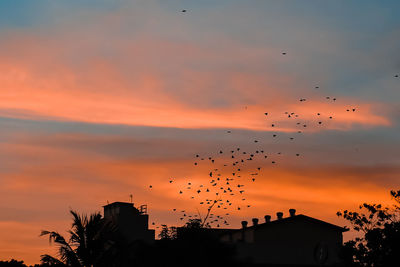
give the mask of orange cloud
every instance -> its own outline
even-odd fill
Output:
[[[79,60],[74,54],[76,47],[48,37],[12,36],[3,45],[5,53],[0,53],[0,87],[0,116],[67,121],[77,121],[93,123],[117,124],[186,128],[213,128],[286,131],[295,131],[294,117],[289,121],[284,111],[295,112],[299,115],[298,120],[313,124],[310,131],[319,131],[323,129],[349,129],[354,125],[377,126],[391,126],[390,120],[383,115],[375,112],[381,106],[377,103],[356,101],[339,96],[336,102],[328,102],[318,93],[311,94],[302,84],[277,72],[269,65],[263,66],[264,72],[244,68],[239,71],[225,67],[231,62],[223,57],[228,58],[242,50],[243,54],[235,57],[235,61],[240,62],[250,61],[257,65],[257,56],[278,60],[267,52],[247,50],[237,45],[227,43],[222,54],[205,49],[202,45],[186,44],[178,44],[163,40],[156,40],[148,37],[134,42],[126,40],[126,44],[116,43],[114,48],[119,50],[116,58],[109,58],[98,55],[82,55],[83,59]],[[158,58],[165,62],[170,62],[171,66],[168,70],[159,65]],[[322,114],[324,125],[317,128],[318,112]],[[305,95],[311,97],[305,102],[299,102],[302,90]],[[345,112],[348,107],[357,107],[357,112]],[[196,63],[212,70],[202,70],[201,67],[189,66]],[[299,88],[298,95],[290,93],[293,87]],[[218,66],[214,72],[207,59]],[[87,41],[83,49],[88,49],[91,41]],[[272,122],[278,125],[274,128],[270,127]],[[268,120],[264,115],[265,111],[269,113]],[[62,39],[73,37],[66,35]],[[327,118],[333,116],[332,121]]]
[[[206,159],[197,158],[198,166],[193,165],[196,158],[185,158],[170,151],[170,156],[158,157],[159,153],[167,148],[161,142],[151,148],[155,156],[148,158],[140,158],[141,149],[129,155],[111,156],[96,148],[100,148],[112,141],[119,137],[92,136],[92,144],[87,144],[90,136],[78,135],[51,136],[49,140],[18,137],[11,142],[1,144],[1,152],[7,154],[8,160],[19,162],[16,168],[1,173],[2,181],[1,193],[3,209],[8,206],[13,210],[2,214],[0,218],[0,234],[5,237],[0,245],[1,249],[7,247],[1,257],[22,257],[29,263],[37,262],[39,254],[53,251],[46,241],[37,236],[41,229],[53,229],[62,232],[69,227],[68,208],[86,212],[101,210],[101,205],[114,201],[128,201],[131,193],[136,205],[148,204],[152,222],[157,226],[163,223],[174,225],[181,223],[180,216],[172,211],[174,207],[192,214],[197,214],[196,207],[203,215],[206,208],[199,204],[200,196],[213,199],[215,191],[210,184],[209,169],[221,168],[221,178],[231,177],[232,167],[224,167],[223,164],[229,160],[229,155],[214,156],[217,162],[213,163]],[[343,165],[315,166],[305,158],[303,163],[298,164],[292,160],[280,160],[276,166],[267,161],[263,162],[261,158],[243,168],[243,173],[251,173],[259,166],[263,167],[253,183],[246,174],[236,182],[245,185],[245,194],[228,197],[235,204],[219,213],[231,212],[229,217],[232,227],[239,227],[241,219],[261,218],[266,214],[274,215],[278,211],[284,211],[286,215],[289,208],[296,208],[298,212],[342,225],[346,223],[335,216],[336,211],[343,209],[356,209],[360,202],[387,202],[387,187],[395,187],[397,182],[393,178],[399,172],[395,167],[375,166],[367,170],[363,167]],[[212,190],[207,196],[195,192],[201,185],[208,186]],[[251,204],[251,208],[235,209],[243,203]],[[386,183],[382,184],[375,178],[386,177]],[[13,238],[11,245],[4,243]],[[123,137],[120,142],[126,143],[127,139]],[[176,145],[176,150],[183,149]],[[189,190],[188,181],[192,184]],[[8,234],[11,228],[13,235]],[[181,189],[184,193],[178,194]]]

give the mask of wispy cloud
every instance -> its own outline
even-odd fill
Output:
[[[399,90],[394,74],[400,73],[397,51],[399,44],[397,3],[342,4],[308,1],[302,3],[249,1],[185,1],[186,14],[181,13],[183,1],[94,1],[90,0],[61,2],[45,1],[9,3],[0,3],[0,11],[9,16],[0,16],[0,192],[2,199],[0,207],[0,257],[24,258],[28,263],[36,263],[40,255],[49,249],[47,241],[36,237],[43,228],[62,231],[69,226],[68,208],[84,211],[100,210],[107,201],[127,201],[132,193],[136,204],[149,203],[151,220],[157,223],[175,224],[181,222],[170,210],[177,206],[187,209],[199,203],[188,194],[177,194],[190,181],[198,186],[207,182],[210,166],[202,161],[195,167],[194,154],[216,157],[219,164],[228,158],[218,150],[229,151],[238,147],[248,151],[263,148],[269,157],[252,161],[248,166],[263,168],[255,184],[248,183],[247,200],[253,207],[233,214],[231,222],[236,226],[243,219],[294,208],[299,212],[340,224],[334,213],[341,208],[353,209],[361,202],[385,202],[387,190],[398,187],[399,160],[398,156]]]

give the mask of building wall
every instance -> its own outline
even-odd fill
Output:
[[[342,231],[325,225],[304,220],[291,221],[276,223],[267,226],[261,225],[257,227],[252,227],[233,232],[230,236],[231,242],[237,244],[237,249],[239,258],[252,260],[254,263],[273,264],[303,265],[330,266],[339,263],[338,252],[339,248],[342,243]],[[225,240],[229,239],[225,236]]]
[[[148,229],[148,220],[149,218],[147,214],[142,214],[130,203],[124,203],[116,204],[114,203],[104,207],[104,219],[113,221],[116,224],[121,235],[129,242],[133,242],[139,240],[149,242],[153,242],[155,238],[155,231]]]

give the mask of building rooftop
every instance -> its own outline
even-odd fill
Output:
[[[134,203],[120,202],[115,202],[108,204],[103,206],[103,207],[107,207],[120,206],[134,206]]]
[[[296,215],[271,221],[249,226],[246,226],[245,229],[261,228],[287,224],[292,222],[301,221],[305,221],[321,225],[322,226],[330,228],[341,232],[345,232],[349,230],[348,228],[335,225],[321,220],[317,219],[301,214],[297,215]],[[234,231],[239,231],[243,229],[244,228],[242,228],[233,230]]]

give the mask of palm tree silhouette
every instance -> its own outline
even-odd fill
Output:
[[[97,266],[113,266],[112,259],[117,253],[115,248],[117,243],[116,236],[116,228],[109,222],[104,220],[100,213],[94,213],[89,216],[85,215],[80,215],[76,212],[70,209],[73,219],[71,230],[67,231],[70,235],[68,241],[60,234],[55,231],[49,231],[43,230],[40,235],[41,236],[47,235],[51,244],[52,242],[58,246],[58,259],[48,254],[41,255],[41,262],[54,266],[92,267]]]

